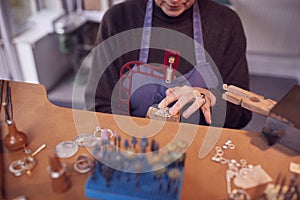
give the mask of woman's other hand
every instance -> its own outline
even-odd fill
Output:
[[[166,97],[158,104],[158,108],[163,109],[161,108],[165,108],[170,104],[176,101],[177,101],[170,109],[169,111],[171,115],[175,115],[176,114],[187,104],[191,102],[194,102],[181,114],[185,118],[189,118],[193,113],[199,109],[201,109],[204,115],[205,119],[208,124],[211,124],[211,107],[215,105],[216,103],[216,97],[208,90],[204,88],[196,87],[184,86],[180,86],[182,87],[176,87],[167,89],[166,92]]]

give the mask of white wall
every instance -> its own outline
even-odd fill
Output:
[[[258,53],[273,54],[291,56],[300,56],[300,0],[231,0],[234,9],[241,18],[247,37],[248,51]]]
[[[249,66],[250,74],[261,75],[265,75],[297,79],[300,84],[300,0],[230,0],[233,8],[241,18],[247,39],[247,55]]]

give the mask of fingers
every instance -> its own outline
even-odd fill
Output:
[[[201,109],[203,113],[207,124],[211,124],[212,123],[211,116],[211,107],[206,105],[203,105],[201,108]]]
[[[188,118],[195,112],[200,108],[201,109],[203,113],[207,124],[211,124],[212,120],[211,119],[211,100],[206,98],[205,96],[201,97],[202,96],[198,96],[192,104],[192,105],[187,108],[183,113],[182,115],[184,118]]]
[[[206,93],[206,97],[208,97],[210,101],[210,106],[213,107],[216,103],[216,98],[214,94],[209,91],[207,92],[209,92],[208,95]]]
[[[177,87],[171,88],[166,91],[166,97],[158,104],[158,108],[163,109],[161,108],[165,108],[170,104],[176,101],[177,101],[170,109],[169,111],[171,115],[174,115],[178,113],[187,104],[191,102],[194,102],[183,112],[182,116],[185,118],[188,118],[195,112],[199,109],[201,109],[204,115],[205,119],[208,124],[211,124],[211,107],[215,105],[216,103],[216,99],[214,95],[208,90],[203,88],[195,87],[184,86],[182,87]]]
[[[177,101],[170,109],[169,111],[171,115],[175,115],[177,113],[181,110],[183,106],[190,102],[194,101],[195,96],[199,95],[198,94],[198,92],[191,87],[185,86],[181,86],[183,87],[177,87],[171,88],[166,91],[166,97],[158,104],[158,108],[160,108],[161,109],[166,107],[172,103],[176,101]]]
[[[178,99],[178,96],[176,95],[178,88],[179,87],[174,87],[176,88],[170,88],[167,90],[166,91],[166,97],[158,104],[158,108],[162,109],[167,107],[168,105],[172,103]]]
[[[206,100],[205,97],[197,96],[194,101],[182,114],[182,115],[184,118],[188,118],[195,112],[200,108],[206,104]]]

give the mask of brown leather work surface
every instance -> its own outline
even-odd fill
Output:
[[[36,155],[37,164],[31,175],[24,175],[16,177],[8,171],[8,167],[11,162],[24,156],[23,151],[11,152],[4,150],[4,170],[5,180],[4,185],[8,200],[23,195],[29,200],[62,199],[85,199],[85,194],[84,187],[89,174],[77,174],[73,169],[73,164],[79,154],[85,153],[91,156],[89,151],[83,147],[79,147],[79,152],[70,158],[60,160],[67,164],[68,173],[71,179],[72,185],[71,189],[64,193],[60,194],[52,192],[51,181],[47,169],[49,164],[48,157],[58,143],[62,141],[73,140],[79,133],[92,133],[97,125],[115,130],[124,138],[129,137],[119,128],[121,124],[126,124],[135,123],[141,126],[149,125],[150,120],[148,119],[119,116],[118,121],[118,126],[113,115],[86,111],[74,110],[55,106],[48,101],[45,88],[41,85],[23,83],[11,82],[12,92],[12,98],[14,109],[14,117],[17,128],[27,134],[29,141],[29,148],[36,149],[42,144],[47,144],[47,148]],[[212,156],[216,153],[214,149],[203,159],[198,159],[198,154],[209,127],[175,123],[166,121],[159,133],[153,136],[160,143],[160,147],[169,143],[181,127],[186,130],[196,130],[195,138],[187,150],[181,199],[191,200],[208,199],[227,199],[225,175],[227,166],[211,161]],[[238,160],[244,158],[251,164],[256,165],[261,165],[274,180],[279,173],[286,173],[288,176],[288,171],[290,162],[300,163],[300,156],[294,152],[279,144],[269,147],[263,137],[260,133],[250,132],[240,130],[222,129],[221,135],[217,143],[218,146],[222,146],[226,140],[230,139],[235,145],[237,149],[224,152],[227,158],[233,158]],[[266,185],[247,190],[252,197],[254,199],[262,193]],[[7,133],[7,129],[6,125],[3,121],[5,112],[1,111],[1,125],[4,137]],[[210,127],[211,131],[220,129]],[[192,134],[187,131],[185,134]]]

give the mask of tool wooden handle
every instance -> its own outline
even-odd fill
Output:
[[[222,88],[226,91],[222,96],[223,99],[236,105],[240,105],[244,108],[253,112],[266,116],[268,116],[271,109],[275,106],[277,102],[273,100],[269,99],[265,99],[265,97],[261,95],[245,90],[233,85],[229,85],[224,84]]]

